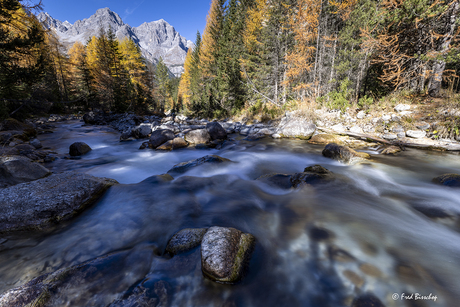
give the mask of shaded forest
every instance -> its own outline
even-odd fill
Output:
[[[318,102],[332,109],[342,109],[352,105],[363,107],[395,91],[408,91],[417,95],[441,96],[444,90],[459,92],[459,1],[435,0],[283,0],[279,1],[263,0],[212,0],[204,34],[197,33],[195,48],[188,51],[184,67],[185,71],[179,80],[171,78],[167,68],[161,60],[155,65],[143,59],[138,46],[129,39],[117,40],[110,29],[101,29],[97,37],[88,38],[86,45],[77,43],[67,50],[50,31],[46,31],[34,16],[42,5],[14,0],[0,0],[0,112],[2,117],[10,116],[20,108],[27,111],[27,105],[45,105],[49,102],[54,102],[48,112],[67,109],[80,110],[97,108],[115,112],[161,112],[170,110],[196,116],[221,118],[239,114],[251,108],[280,109],[286,106]]]

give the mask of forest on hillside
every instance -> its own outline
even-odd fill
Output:
[[[110,29],[102,29],[97,37],[88,38],[87,45],[77,43],[67,50],[50,31],[46,31],[34,16],[41,5],[17,0],[0,0],[0,112],[2,117],[9,116],[27,101],[32,101],[39,105],[48,102],[67,102],[53,104],[54,110],[69,108],[96,108],[117,112],[161,112],[170,110],[196,116],[221,118],[236,115],[249,108],[260,108],[267,111],[301,103],[318,102],[332,109],[342,109],[353,104],[362,108],[395,91],[407,91],[418,95],[441,96],[443,90],[459,91],[460,54],[459,49],[459,1],[437,0],[242,0],[212,0],[204,34],[197,33],[194,50],[189,49],[184,66],[185,70],[180,80],[172,78],[162,60],[155,66],[142,58],[139,48],[129,39],[117,41]]]

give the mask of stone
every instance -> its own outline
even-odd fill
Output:
[[[151,133],[152,131],[151,125],[149,124],[142,124],[132,129],[132,135],[137,139],[147,138]]]
[[[188,144],[184,139],[180,137],[177,137],[172,140],[170,140],[156,148],[158,150],[172,150],[182,148],[184,148],[188,146]]]
[[[168,129],[159,129],[152,132],[150,137],[149,142],[152,148],[155,149],[166,142],[175,138],[174,132],[172,130]]]
[[[0,233],[28,230],[40,230],[51,226],[58,222],[68,219],[74,216],[96,201],[109,187],[117,183],[115,180],[106,178],[98,178],[85,174],[71,171],[59,174],[55,174],[32,182],[23,183],[3,189],[0,195]]]
[[[397,153],[401,151],[401,148],[398,146],[391,146],[387,147],[383,150],[382,150],[381,154],[387,155],[392,154],[393,154]]]
[[[331,129],[336,132],[341,133],[346,131],[346,128],[341,124],[338,124],[331,126]]]
[[[382,138],[388,140],[394,140],[398,138],[398,136],[396,134],[392,133],[386,133],[382,135]]]
[[[401,117],[397,115],[393,114],[391,116],[391,120],[394,121],[398,122],[401,121]]]
[[[244,233],[234,228],[210,227],[204,236],[201,245],[201,262],[203,274],[212,280],[223,283],[236,283],[242,278],[247,264],[252,254],[255,244],[255,237],[249,233]]]
[[[12,118],[8,118],[3,121],[0,125],[0,130],[5,131],[15,131],[17,135],[18,134],[22,134],[23,133],[29,137],[36,136],[37,134],[36,130],[35,129],[32,125],[24,123]]]
[[[270,136],[274,139],[279,139],[283,137],[279,134],[275,133],[276,134],[273,134]]]
[[[211,137],[206,129],[196,129],[198,130],[193,130],[187,133],[184,137],[187,142],[194,144],[205,144],[211,141]]]
[[[430,124],[425,122],[420,122],[416,124],[416,127],[421,130],[426,130],[430,128]]]
[[[319,165],[314,165],[304,169],[304,172],[295,174],[291,176],[290,181],[293,187],[296,188],[302,185],[306,184],[313,185],[332,182],[335,178],[332,172],[323,167]]]
[[[432,182],[438,184],[451,187],[460,187],[460,176],[459,174],[451,173],[447,173],[449,174],[444,174],[436,177],[432,179]]]
[[[50,175],[51,173],[48,169],[37,163],[33,162],[28,158],[20,156],[0,156],[0,188],[6,187],[21,183],[33,181]]]
[[[173,256],[190,250],[200,245],[203,238],[208,228],[187,228],[180,231],[173,235],[173,236],[169,241],[166,248],[165,252]]]
[[[31,140],[29,143],[31,145],[36,149],[39,149],[43,147],[41,143],[38,139],[34,138],[36,139]]]
[[[72,156],[80,156],[85,154],[92,150],[90,147],[90,146],[83,142],[76,142],[69,146],[69,154]]]
[[[290,189],[292,186],[291,179],[291,175],[285,174],[280,174],[275,173],[271,174],[268,174],[261,176],[255,180],[262,182],[284,189]]]
[[[354,126],[349,129],[351,131],[349,132],[358,133],[362,134],[363,133],[363,129],[361,127],[357,126]]]
[[[426,136],[426,132],[421,130],[409,130],[405,132],[408,137],[415,138],[424,138]]]
[[[407,111],[411,109],[411,106],[407,104],[399,104],[393,109],[397,112],[400,112]]]
[[[359,111],[356,117],[359,119],[363,119],[366,115],[367,114],[363,111]]]
[[[206,125],[206,129],[209,134],[211,138],[211,140],[217,140],[226,139],[227,137],[227,133],[223,127],[217,122],[211,122]]]
[[[286,138],[298,138],[307,140],[310,139],[316,130],[316,125],[312,121],[303,118],[295,117],[291,114],[290,116],[284,117],[279,124],[276,133]]]
[[[323,156],[337,160],[344,163],[350,163],[363,160],[369,158],[369,154],[361,152],[356,152],[356,151],[345,146],[341,146],[334,143],[331,143],[326,146],[322,152]]]
[[[385,115],[381,117],[382,121],[387,122],[389,122],[391,120],[391,116],[389,115]]]
[[[404,128],[403,127],[398,125],[398,126],[393,127],[392,130],[394,133],[398,133],[405,132]]]
[[[311,139],[308,142],[312,144],[326,144],[333,143],[340,144],[342,143],[336,135],[330,134],[315,134],[317,135],[313,135]]]
[[[207,163],[215,163],[232,162],[231,160],[215,155],[208,155],[197,159],[185,162],[180,163],[173,166],[167,173],[184,173],[193,168],[202,164]]]

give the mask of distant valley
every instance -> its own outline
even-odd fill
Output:
[[[78,41],[84,44],[93,36],[98,35],[100,27],[106,30],[111,28],[117,38],[129,37],[140,46],[143,56],[148,60],[156,64],[161,56],[171,72],[177,77],[181,75],[184,70],[184,66],[185,59],[188,49],[194,46],[193,42],[183,37],[168,23],[162,19],[150,22],[146,22],[137,27],[133,27],[124,23],[119,15],[108,8],[103,8],[96,11],[96,13],[87,19],[79,20],[72,24],[67,21],[63,22],[54,18],[47,13],[40,13],[37,18],[49,29],[54,30],[60,40],[64,45],[69,46]]]

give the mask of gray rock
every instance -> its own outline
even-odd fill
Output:
[[[244,136],[245,136],[249,135],[250,131],[251,131],[252,127],[243,127],[240,131],[239,133]]]
[[[417,123],[416,126],[417,128],[422,130],[426,130],[430,128],[430,124],[425,122],[419,122],[421,123]]]
[[[387,122],[389,122],[391,120],[391,116],[389,115],[385,115],[381,117],[382,121]]]
[[[357,161],[363,160],[370,157],[369,154],[361,152],[356,152],[356,151],[345,146],[341,146],[333,143],[327,145],[322,152],[323,156],[346,163],[351,163]]]
[[[69,146],[69,154],[72,156],[80,156],[85,154],[92,150],[90,147],[90,146],[83,142],[76,142]]]
[[[354,126],[350,128],[350,132],[357,133],[363,133],[363,129],[361,127],[357,126]]]
[[[215,227],[211,227],[203,237],[201,249],[201,261],[203,274],[214,281],[225,283],[234,283],[240,280],[243,276],[245,268],[252,254],[255,243],[255,239],[253,235],[245,233],[233,228]]]
[[[401,148],[398,146],[390,146],[386,147],[383,151],[382,149],[381,155],[382,154],[386,155],[393,154],[397,153],[401,151]]]
[[[401,132],[397,133],[397,137],[399,138],[402,138],[406,137],[406,133],[404,132]]]
[[[232,162],[231,160],[215,155],[208,155],[197,159],[185,162],[180,163],[174,166],[166,173],[184,173],[193,168],[202,164],[207,163],[215,163]]]
[[[156,148],[158,150],[172,150],[182,148],[184,148],[188,146],[188,144],[184,139],[180,137],[177,137],[172,140],[170,140],[168,141]]]
[[[120,141],[128,141],[133,140],[132,134],[132,130],[133,129],[129,128],[127,129],[121,133],[120,137]]]
[[[396,134],[392,133],[386,133],[382,135],[382,138],[388,140],[394,140],[398,138],[398,136]]]
[[[345,132],[346,128],[341,124],[337,124],[335,125],[334,125],[330,128],[334,131],[339,133],[344,132]]]
[[[359,111],[356,117],[359,119],[363,119],[365,117],[366,113],[363,111]]]
[[[295,174],[291,176],[290,181],[293,187],[296,188],[300,186],[305,184],[314,185],[332,182],[336,179],[333,173],[325,168],[319,165],[314,165],[304,169],[304,172]]]
[[[0,187],[4,188],[10,186],[21,183],[33,181],[38,179],[43,178],[51,174],[51,172],[40,164],[33,162],[28,158],[21,156],[0,156]]]
[[[199,129],[197,130],[193,130],[184,135],[186,141],[193,144],[205,144],[211,141],[211,137],[206,129]]]
[[[408,137],[415,138],[424,138],[426,136],[426,132],[421,130],[409,130],[405,132]]]
[[[31,182],[23,183],[3,189],[0,195],[0,233],[24,230],[46,228],[54,224],[59,221],[70,218],[80,212],[91,204],[111,186],[118,183],[112,179],[94,177],[89,175],[75,172],[66,172],[59,174],[55,174],[48,177]]]
[[[31,140],[29,143],[31,145],[36,149],[39,149],[43,147],[41,143],[38,139],[34,138],[36,139]]]
[[[206,125],[206,129],[209,134],[211,138],[211,140],[217,140],[226,139],[227,137],[227,133],[223,127],[217,122],[211,122]]]
[[[277,129],[276,133],[281,135],[283,137],[291,138],[310,139],[316,130],[316,125],[311,121],[306,119],[289,116],[283,118],[280,123]]]
[[[132,134],[135,138],[139,139],[146,138],[150,135],[152,131],[151,126],[150,124],[142,124],[132,129]]]
[[[444,174],[439,176],[432,179],[432,182],[442,185],[452,187],[460,187],[460,176],[459,174],[451,173],[447,173],[449,174]]]
[[[194,248],[201,244],[201,242],[208,228],[188,228],[180,231],[175,234],[169,241],[166,248],[165,252],[172,255],[176,255],[185,252]]]
[[[393,109],[397,112],[400,112],[407,111],[411,109],[411,106],[406,104],[399,104]]]
[[[175,138],[174,132],[172,130],[166,129],[159,129],[152,132],[150,137],[149,142],[152,148],[155,149],[159,146],[166,142]]]
[[[401,126],[397,126],[393,127],[392,131],[395,133],[398,133],[405,132],[404,128]]]

